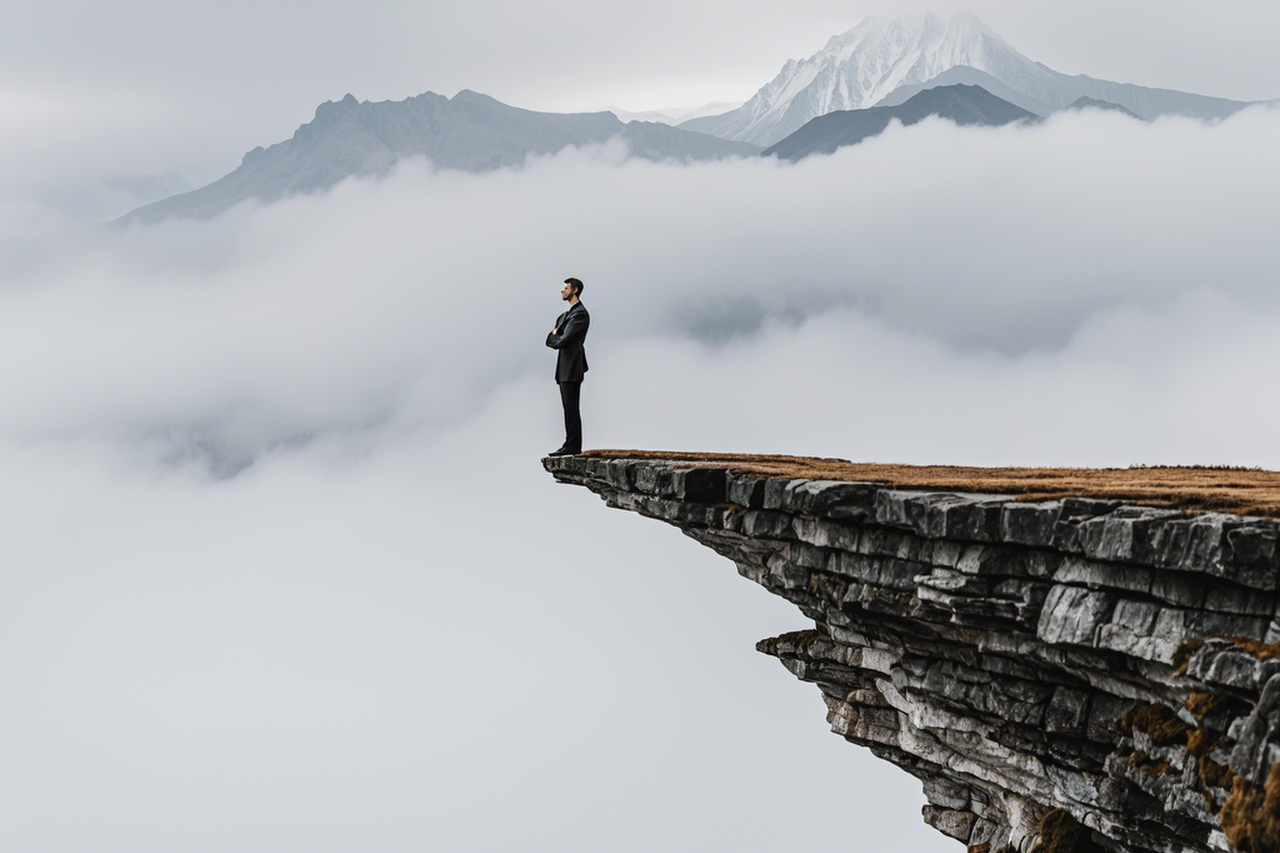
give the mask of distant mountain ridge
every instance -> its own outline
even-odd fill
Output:
[[[1136,114],[1120,105],[1084,96],[1083,96],[1063,109],[1072,110],[1079,110],[1089,108],[1118,112],[1135,119],[1142,120]]]
[[[859,141],[880,132],[894,116],[908,124],[920,121],[919,104],[932,104],[930,113],[964,124],[1004,123],[969,95],[965,106],[926,98],[902,114],[879,113],[836,119],[808,128],[812,120],[833,113],[904,106],[930,90],[976,86],[1005,105],[1041,116],[1065,109],[1102,108],[1148,120],[1169,113],[1212,119],[1231,115],[1249,103],[1062,74],[1023,56],[970,12],[958,12],[945,20],[931,13],[890,19],[869,18],[831,39],[821,51],[802,61],[790,60],[773,80],[742,105],[719,113],[727,104],[706,104],[673,127],[667,114],[657,122],[620,120],[637,116],[620,110],[579,113],[544,113],[517,108],[467,89],[450,98],[430,92],[398,102],[360,102],[351,95],[319,105],[313,120],[299,127],[291,139],[246,153],[238,169],[204,187],[164,198],[133,210],[116,222],[156,222],[172,216],[209,217],[251,198],[267,203],[295,194],[325,189],[352,175],[384,175],[402,158],[422,155],[441,168],[480,172],[523,164],[528,157],[553,154],[565,148],[622,139],[633,156],[653,160],[694,161],[756,155],[768,146],[772,154],[793,159]]]
[[[1063,74],[1025,57],[970,12],[958,12],[945,19],[931,13],[893,18],[867,18],[849,31],[832,37],[821,51],[802,61],[789,60],[779,73],[739,109],[720,115],[683,121],[678,127],[768,146],[779,141],[815,117],[835,111],[906,102],[927,83],[961,66],[999,83],[1001,90],[992,94],[1042,115],[1065,107],[1084,97],[1116,104],[1147,120],[1170,113],[1208,119],[1226,117],[1248,103]],[[969,72],[957,72],[944,83],[981,84],[979,77]],[[894,94],[905,87],[909,90],[903,97]]]
[[[944,118],[958,125],[998,126],[1024,120],[1039,120],[1037,115],[999,98],[976,85],[957,84],[921,91],[901,105],[832,112],[813,119],[798,130],[764,151],[762,155],[795,161],[812,154],[833,152],[839,148],[855,144],[884,131],[895,118],[907,127],[931,117]]]
[[[638,112],[629,111],[616,107],[605,108],[615,114],[622,122],[641,121],[649,121],[673,125],[699,117],[719,115],[742,106],[742,101],[736,102],[711,102],[695,108],[680,107]]]
[[[530,155],[550,155],[565,148],[622,139],[636,157],[653,160],[703,160],[759,154],[760,147],[651,122],[623,122],[610,112],[556,114],[531,111],[506,105],[486,95],[464,90],[451,99],[429,92],[403,101],[359,102],[351,95],[319,105],[312,121],[299,127],[290,140],[247,152],[237,170],[204,187],[142,206],[118,220],[122,223],[159,221],[173,216],[207,218],[253,197],[267,204],[293,194],[323,190],[352,175],[384,175],[399,158],[425,155],[438,167],[476,172],[519,165]]]
[[[902,104],[921,92],[940,87],[954,85],[975,85],[998,97],[1023,109],[1041,116],[1047,115],[1055,111],[1048,104],[1026,95],[987,73],[968,66],[960,65],[951,68],[924,82],[900,86],[875,103],[874,107],[888,107]]]

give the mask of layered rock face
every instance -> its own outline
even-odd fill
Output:
[[[1280,845],[1280,726],[1280,644],[1276,616],[1280,526],[1271,520],[1214,513],[1191,514],[1082,498],[1031,504],[1008,497],[894,489],[883,484],[766,478],[697,461],[578,456],[543,460],[557,481],[586,486],[613,506],[667,522],[736,563],[739,573],[797,605],[814,627],[763,641],[757,647],[821,690],[833,731],[920,778],[927,798],[923,819],[977,853],[1083,850],[1144,851],[1266,851]]]

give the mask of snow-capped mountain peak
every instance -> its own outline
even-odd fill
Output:
[[[838,81],[846,85],[833,87],[832,94],[842,102],[832,109],[854,109],[870,106],[901,85],[923,82],[956,65],[967,65],[985,71],[984,65],[1003,53],[1011,53],[1028,62],[971,12],[958,12],[945,19],[931,12],[895,18],[869,18],[850,30],[832,38],[824,49],[804,63],[839,70]]]
[[[778,75],[732,116],[737,126],[714,132],[767,144],[793,131],[812,118],[836,110],[868,108],[901,86],[924,82],[959,64],[996,74],[994,70],[1014,65],[1035,69],[1035,63],[1018,53],[974,14],[961,11],[944,18],[931,12],[894,18],[868,17],[846,32],[833,36],[822,50],[805,60],[789,60]]]
[[[931,12],[894,18],[868,17],[848,31],[831,37],[821,51],[804,60],[788,60],[776,77],[740,108],[724,114],[680,123],[683,128],[769,147],[816,117],[835,111],[901,103],[921,89],[958,83],[988,86],[1000,97],[1041,115],[1066,107],[1083,97],[1119,105],[1145,119],[1171,113],[1212,119],[1228,115],[1246,105],[1240,102],[1062,74],[1021,54],[971,12],[960,11],[944,18]]]

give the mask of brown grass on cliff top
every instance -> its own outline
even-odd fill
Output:
[[[855,463],[843,459],[773,455],[602,449],[587,451],[584,456],[616,458],[643,458],[690,461],[722,467],[764,477],[797,478],[875,482],[907,489],[927,489],[1006,495],[1019,500],[1040,501],[1075,496],[1191,511],[1212,511],[1280,518],[1280,472],[1222,466],[1101,468],[987,468],[958,466]]]

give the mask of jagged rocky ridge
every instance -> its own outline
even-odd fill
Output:
[[[733,561],[741,574],[797,605],[814,627],[763,641],[757,647],[821,690],[833,731],[920,778],[926,797],[924,820],[977,853],[1021,851],[1260,851],[1280,849],[1280,650],[1276,617],[1280,524],[1268,519],[1147,508],[1084,498],[1030,504],[1003,496],[900,490],[883,484],[766,478],[694,461],[579,456],[546,459],[543,464],[560,482],[586,486],[611,505],[666,522]]]
[[[320,104],[312,121],[299,127],[291,139],[246,153],[238,169],[206,186],[145,205],[121,217],[119,223],[155,223],[170,217],[208,218],[252,198],[267,204],[295,194],[324,190],[352,176],[382,176],[407,157],[426,157],[435,167],[479,173],[523,164],[529,156],[546,156],[567,148],[622,140],[631,156],[654,161],[697,161],[757,155],[761,148],[651,122],[622,122],[611,112],[557,114],[524,110],[465,89],[451,99],[431,92],[401,101],[361,102],[349,94],[339,101]]]

